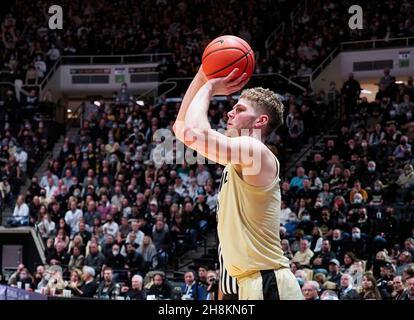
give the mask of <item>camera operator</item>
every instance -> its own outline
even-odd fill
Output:
[[[208,272],[207,270],[207,291],[206,300],[218,300],[218,291],[219,287],[218,283],[219,281],[217,273],[213,270],[209,270]]]

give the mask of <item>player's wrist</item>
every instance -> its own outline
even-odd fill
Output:
[[[201,83],[204,84],[208,82],[208,80],[203,70],[202,65],[201,65],[196,75],[196,76]]]

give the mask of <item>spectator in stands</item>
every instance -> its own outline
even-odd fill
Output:
[[[84,262],[85,266],[88,266],[94,268],[95,272],[95,274],[100,274],[101,269],[103,265],[105,262],[105,257],[100,251],[99,253],[98,244],[96,243],[91,243],[89,247],[90,252],[86,257]]]
[[[335,253],[331,251],[331,246],[329,240],[323,240],[322,242],[321,251],[314,254],[310,261],[311,266],[316,270],[325,269],[325,272],[327,272],[329,263],[331,260],[336,258],[336,257]]]
[[[402,251],[398,258],[398,265],[396,269],[396,275],[403,275],[403,272],[408,268],[412,261],[412,257],[411,253],[407,251]]]
[[[121,288],[121,295],[124,296],[125,300],[146,300],[146,297],[145,292],[143,289],[143,280],[142,276],[138,275],[134,275],[131,280],[131,288],[125,286]]]
[[[82,269],[82,268],[84,264],[85,257],[82,253],[82,251],[80,247],[76,245],[72,247],[72,253],[69,260],[68,267],[70,269],[74,269],[74,268],[78,269]]]
[[[145,272],[145,265],[143,257],[140,253],[137,252],[137,245],[132,243],[127,243],[126,246],[126,260],[125,262],[128,267],[129,271],[133,274],[144,274]]]
[[[359,300],[360,298],[358,292],[353,288],[352,283],[352,276],[349,274],[343,274],[341,277],[338,295],[340,300]]]
[[[122,83],[121,88],[117,95],[117,103],[122,106],[127,106],[130,100],[130,95],[128,91],[128,87],[126,83]]]
[[[400,203],[404,203],[406,197],[408,193],[411,189],[414,184],[414,170],[412,165],[408,164],[404,166],[404,170],[402,174],[398,177],[396,184],[401,188],[397,194],[397,199]]]
[[[171,293],[172,289],[170,285],[166,281],[164,275],[160,273],[156,273],[153,277],[153,283],[151,287],[149,289],[147,293],[147,300],[149,296],[153,295],[157,298],[162,299],[167,299],[171,298]]]
[[[292,261],[295,262],[299,263],[302,267],[306,267],[310,266],[310,261],[314,254],[312,251],[309,247],[309,243],[307,239],[302,239],[300,242],[300,250],[296,252],[294,256]]]
[[[83,281],[82,278],[82,271],[79,269],[73,269],[70,274],[70,280],[66,286],[66,289],[70,290],[73,296],[81,296],[82,294]]]
[[[24,196],[21,195],[17,197],[16,205],[13,212],[13,216],[7,220],[7,224],[10,226],[27,226],[29,223],[29,208],[25,202],[24,201]]]
[[[47,271],[50,275],[50,279],[46,287],[45,294],[53,296],[62,294],[65,287],[65,285],[62,274],[62,268],[57,265],[53,265],[49,267]]]
[[[414,300],[414,276],[411,272],[405,280],[407,289],[406,291],[406,295],[403,296],[401,300]]]
[[[157,251],[154,245],[150,236],[144,236],[142,246],[139,246],[137,252],[142,255],[145,265],[145,270],[154,269],[157,267],[158,263],[157,255]]]
[[[374,276],[370,273],[368,272],[369,273],[365,273],[362,279],[362,290],[360,294],[361,299],[366,300],[382,300],[380,293],[376,285],[376,280]]]
[[[116,235],[119,229],[119,225],[113,220],[113,216],[112,212],[111,212],[107,214],[106,219],[106,223],[102,226],[104,234],[109,234],[113,236],[114,237],[116,237]]]
[[[11,187],[8,181],[8,177],[4,175],[0,183],[0,210],[4,205],[9,206],[12,204],[13,199],[13,195],[11,191]]]
[[[86,245],[91,238],[91,231],[90,233],[87,229],[86,231],[86,226],[85,219],[79,221],[79,230],[76,234],[75,232],[74,238],[78,236],[80,236],[84,245]],[[85,214],[84,215],[85,217]]]
[[[95,275],[95,271],[92,267],[86,266],[84,266],[82,270],[82,275],[83,285],[81,288],[81,292],[79,292],[81,297],[85,297],[90,298],[94,297],[95,294],[97,290],[98,286],[95,280],[94,279]]]
[[[328,270],[329,271],[328,274],[327,280],[336,284],[336,289],[339,288],[341,280],[342,274],[340,271],[340,262],[336,259],[332,259],[331,261],[330,259]]]
[[[305,171],[303,167],[298,167],[296,171],[297,176],[293,178],[290,183],[290,188],[299,189],[299,190],[303,188],[303,180],[307,178],[309,178],[305,175]]]
[[[293,256],[293,254],[290,247],[289,240],[287,239],[282,239],[281,242],[281,246],[283,251],[283,255],[290,260],[292,260]]]
[[[158,220],[155,225],[155,229],[152,233],[152,238],[155,246],[157,250],[160,254],[159,259],[161,259],[165,262],[168,258],[168,254],[170,249],[171,244],[170,235],[168,231],[166,231],[164,227],[165,225],[164,221],[160,220]]]
[[[346,114],[350,114],[356,107],[361,91],[360,83],[356,80],[355,81],[353,73],[350,73],[348,79],[343,85],[342,90],[342,94],[344,98],[344,102],[346,110]]]
[[[116,288],[115,283],[113,279],[113,273],[111,268],[106,266],[103,270],[103,280],[99,285],[97,291],[97,295],[99,299],[113,299],[115,294]]]
[[[9,286],[10,285],[19,287],[21,289],[26,289],[27,287],[31,290],[34,290],[34,280],[27,268],[22,264],[21,263],[18,267],[16,272],[11,275],[8,281]]]
[[[182,287],[183,296],[182,297],[183,300],[205,300],[205,298],[207,294],[205,286],[201,284],[198,280],[195,279],[195,276],[193,271],[187,271],[184,275],[184,279],[185,283]]]
[[[392,284],[393,282],[393,291],[391,295],[393,300],[402,300],[406,294],[407,291],[405,287],[404,286],[403,280],[401,276],[395,276],[393,279]]]
[[[320,288],[319,284],[315,281],[306,281],[302,287],[302,292],[305,300],[319,300],[319,292]]]
[[[45,243],[49,237],[54,235],[56,229],[56,225],[55,224],[51,219],[49,213],[46,212],[43,216],[43,217],[41,221],[37,226],[41,236]]]

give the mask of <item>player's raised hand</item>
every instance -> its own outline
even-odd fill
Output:
[[[234,75],[238,72],[238,68],[236,68],[225,77],[210,79],[208,82],[212,87],[213,92],[212,93],[213,96],[218,95],[229,95],[242,89],[246,85],[249,80],[246,73],[243,73],[239,78],[234,78]]]

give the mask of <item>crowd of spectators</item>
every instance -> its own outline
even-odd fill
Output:
[[[275,72],[280,73],[288,77],[299,77],[311,74],[322,61],[342,42],[364,40],[385,39],[384,43],[377,44],[377,47],[385,46],[388,39],[414,36],[413,4],[407,0],[400,1],[390,0],[380,2],[372,1],[364,1],[360,5],[363,11],[363,29],[351,29],[348,24],[352,15],[347,11],[352,5],[359,4],[354,1],[343,1],[339,2],[331,0],[320,1],[308,0],[306,8],[302,7],[301,12],[292,23],[293,29],[290,23],[286,24],[286,29],[269,49],[269,57],[264,56],[257,62],[260,73]],[[306,85],[306,79],[303,80]]]
[[[152,1],[146,0],[137,2],[125,0],[115,1],[79,1],[59,1],[63,11],[63,30],[52,30],[48,29],[49,7],[56,3],[52,1],[30,2],[21,0],[15,2],[2,22],[2,40],[0,44],[0,54],[1,68],[8,71],[14,78],[21,79],[28,85],[39,84],[45,76],[49,68],[63,55],[104,55],[173,52],[172,61],[163,61],[162,72],[176,76],[194,76],[204,48],[212,39],[223,34],[231,34],[238,35],[250,42],[256,50],[262,50],[267,33],[282,16],[280,8],[286,5],[286,1],[231,1],[213,2],[205,0],[188,1],[182,0],[167,1],[163,0]]]
[[[309,75],[341,41],[396,38],[414,35],[414,24],[411,18],[414,6],[406,0],[401,3],[391,0],[378,3],[373,1],[363,2],[363,29],[350,30],[348,23],[350,16],[347,9],[355,3],[348,1],[337,3],[333,1],[306,1],[307,5],[300,8],[299,15],[291,22],[288,13],[293,10],[294,5],[282,0],[237,1],[212,2],[205,0],[189,1],[142,1],[138,3],[131,1],[78,1],[61,1],[64,15],[64,30],[50,30],[47,25],[51,1],[33,2],[17,1],[2,22],[2,41],[0,45],[0,56],[2,68],[28,85],[39,84],[45,76],[51,65],[63,55],[101,55],[173,52],[172,59],[162,60],[159,69],[164,76],[194,76],[204,48],[214,38],[223,34],[233,34],[242,37],[255,48],[257,61],[256,73],[280,73],[290,78]],[[263,46],[267,37],[283,20],[288,26],[267,52]]]
[[[0,211],[2,212],[7,207],[13,207],[16,201],[20,204],[24,199],[18,200],[21,186],[25,184],[27,178],[34,174],[35,171],[44,159],[46,152],[50,150],[56,138],[50,136],[50,130],[55,127],[47,122],[26,119],[22,121],[9,117],[10,121],[4,122],[0,122],[0,168]],[[15,214],[20,217],[19,208]],[[9,115],[13,115],[12,110]],[[14,94],[11,92],[11,98]]]
[[[94,268],[86,266],[71,269],[68,275],[64,276],[64,271],[60,265],[37,265],[33,274],[21,263],[15,272],[8,279],[8,285],[29,291],[51,296],[104,299],[129,300],[216,300],[218,296],[218,270],[208,269],[204,266],[200,266],[196,272],[191,270],[184,272],[182,283],[174,284],[167,280],[164,271],[151,271],[145,277],[137,273],[133,275],[128,279],[119,279],[114,269],[108,266],[104,267],[101,274],[97,275]]]
[[[414,89],[411,77],[408,83],[397,85],[389,70],[385,68],[383,77],[379,80],[380,88],[374,101],[369,103],[365,98],[359,99],[360,87],[358,81],[351,76],[341,89],[345,96],[347,116],[333,138],[327,138],[323,149],[315,151],[310,159],[297,168],[295,176],[282,183],[281,235],[284,252],[291,261],[291,267],[301,284],[306,299],[322,299],[321,291],[328,290],[327,299],[337,299],[384,299],[413,299],[414,271],[413,257],[414,251],[414,179],[412,146],[412,116]]]

